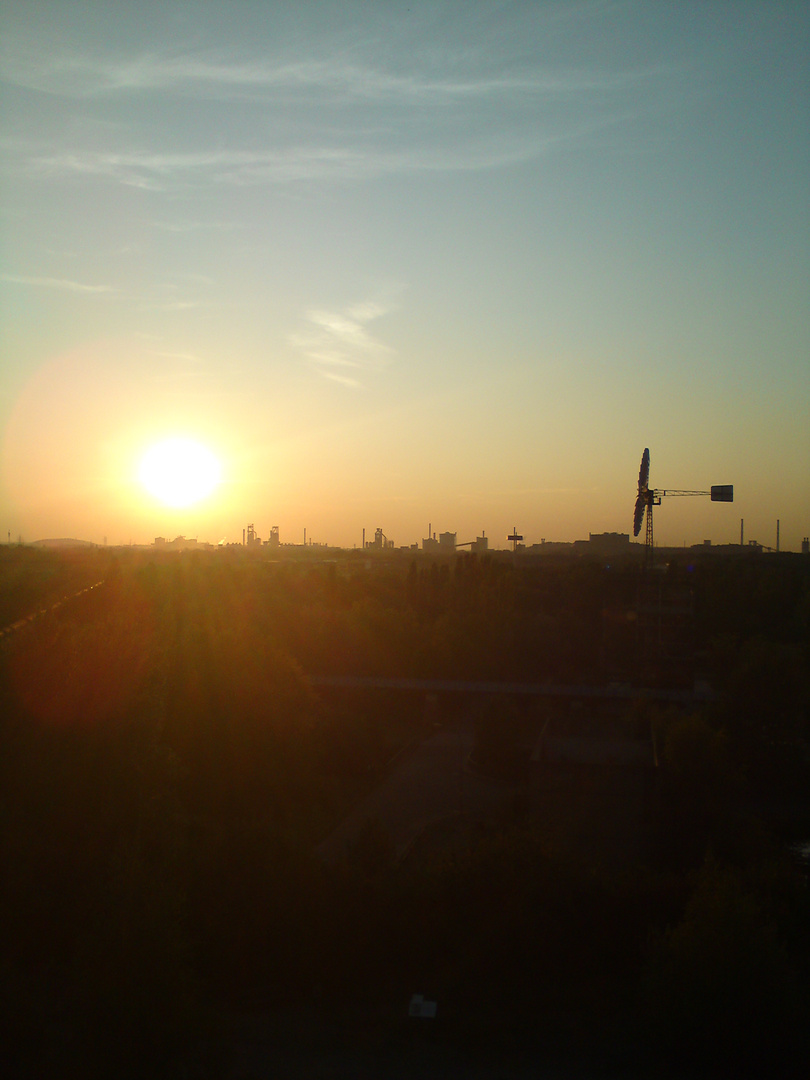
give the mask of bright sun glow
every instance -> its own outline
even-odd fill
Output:
[[[171,507],[182,508],[197,502],[211,494],[221,480],[221,464],[207,448],[189,439],[175,436],[151,447],[142,459],[138,474],[140,481],[149,493]]]

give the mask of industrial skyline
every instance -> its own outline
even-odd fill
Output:
[[[162,548],[176,550],[191,546],[207,547],[240,546],[251,548],[316,548],[376,553],[409,551],[443,555],[466,552],[481,554],[490,552],[519,551],[534,553],[546,548],[549,552],[569,548],[619,554],[643,550],[644,542],[633,539],[632,532],[589,532],[587,539],[561,540],[553,538],[525,536],[515,528],[501,540],[487,535],[486,529],[471,540],[460,540],[458,532],[428,530],[428,535],[415,540],[388,538],[380,526],[374,530],[374,539],[365,538],[372,530],[362,529],[360,543],[346,545],[336,544],[307,532],[306,526],[283,539],[278,525],[271,525],[264,538],[252,523],[232,535],[216,541],[188,533],[181,533],[171,536],[156,536],[150,541],[122,541],[109,545],[124,547],[132,546]],[[806,554],[810,552],[810,543],[805,535],[796,549],[786,549],[781,541],[781,520],[775,522],[772,536],[748,536],[745,531],[744,519],[739,520],[739,539],[720,541],[710,538],[678,545],[656,543],[656,549],[671,550],[690,548],[756,549],[771,552],[801,551]],[[42,537],[32,540],[19,535],[13,538],[10,529],[7,534],[7,543],[39,543],[71,539],[84,543],[95,543],[82,538]],[[107,536],[96,546],[107,546]]]

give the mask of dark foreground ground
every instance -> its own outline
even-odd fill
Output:
[[[5,1075],[224,1078],[277,1076],[576,1077],[807,1075],[810,1002],[810,906],[807,867],[792,846],[809,838],[810,560],[726,560],[659,571],[652,596],[637,566],[610,569],[578,560],[535,566],[463,558],[451,563],[270,563],[241,554],[43,553],[0,551],[2,608],[16,629],[0,641],[0,1049]],[[512,695],[434,694],[314,687],[308,675],[636,687],[627,700],[531,700]],[[438,1004],[435,1020],[408,1016],[414,993]],[[697,677],[715,693],[699,703],[684,695]],[[680,705],[662,704],[658,690],[677,687]]]

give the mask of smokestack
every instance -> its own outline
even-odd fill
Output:
[[[363,528],[362,547],[364,551],[365,548],[365,528]]]
[[[740,546],[743,547],[744,545],[744,520],[745,519],[741,518],[740,533]]]

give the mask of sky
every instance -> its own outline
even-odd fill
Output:
[[[0,538],[72,537],[117,545],[181,534],[214,543],[239,541],[248,522],[264,538],[278,524],[282,542],[314,541],[353,548],[379,528],[399,546],[445,530],[467,542],[484,533],[498,549],[515,526],[528,543],[584,539],[592,532],[631,532],[640,457],[650,447],[652,487],[687,489],[734,483],[734,504],[667,498],[654,514],[657,544],[738,543],[741,531],[764,544],[797,551],[810,530],[810,5],[800,2],[389,2],[68,3],[1,0],[0,5]],[[195,440],[220,462],[221,480],[211,494],[184,508],[164,504],[140,483],[140,462],[155,444],[177,436]]]

